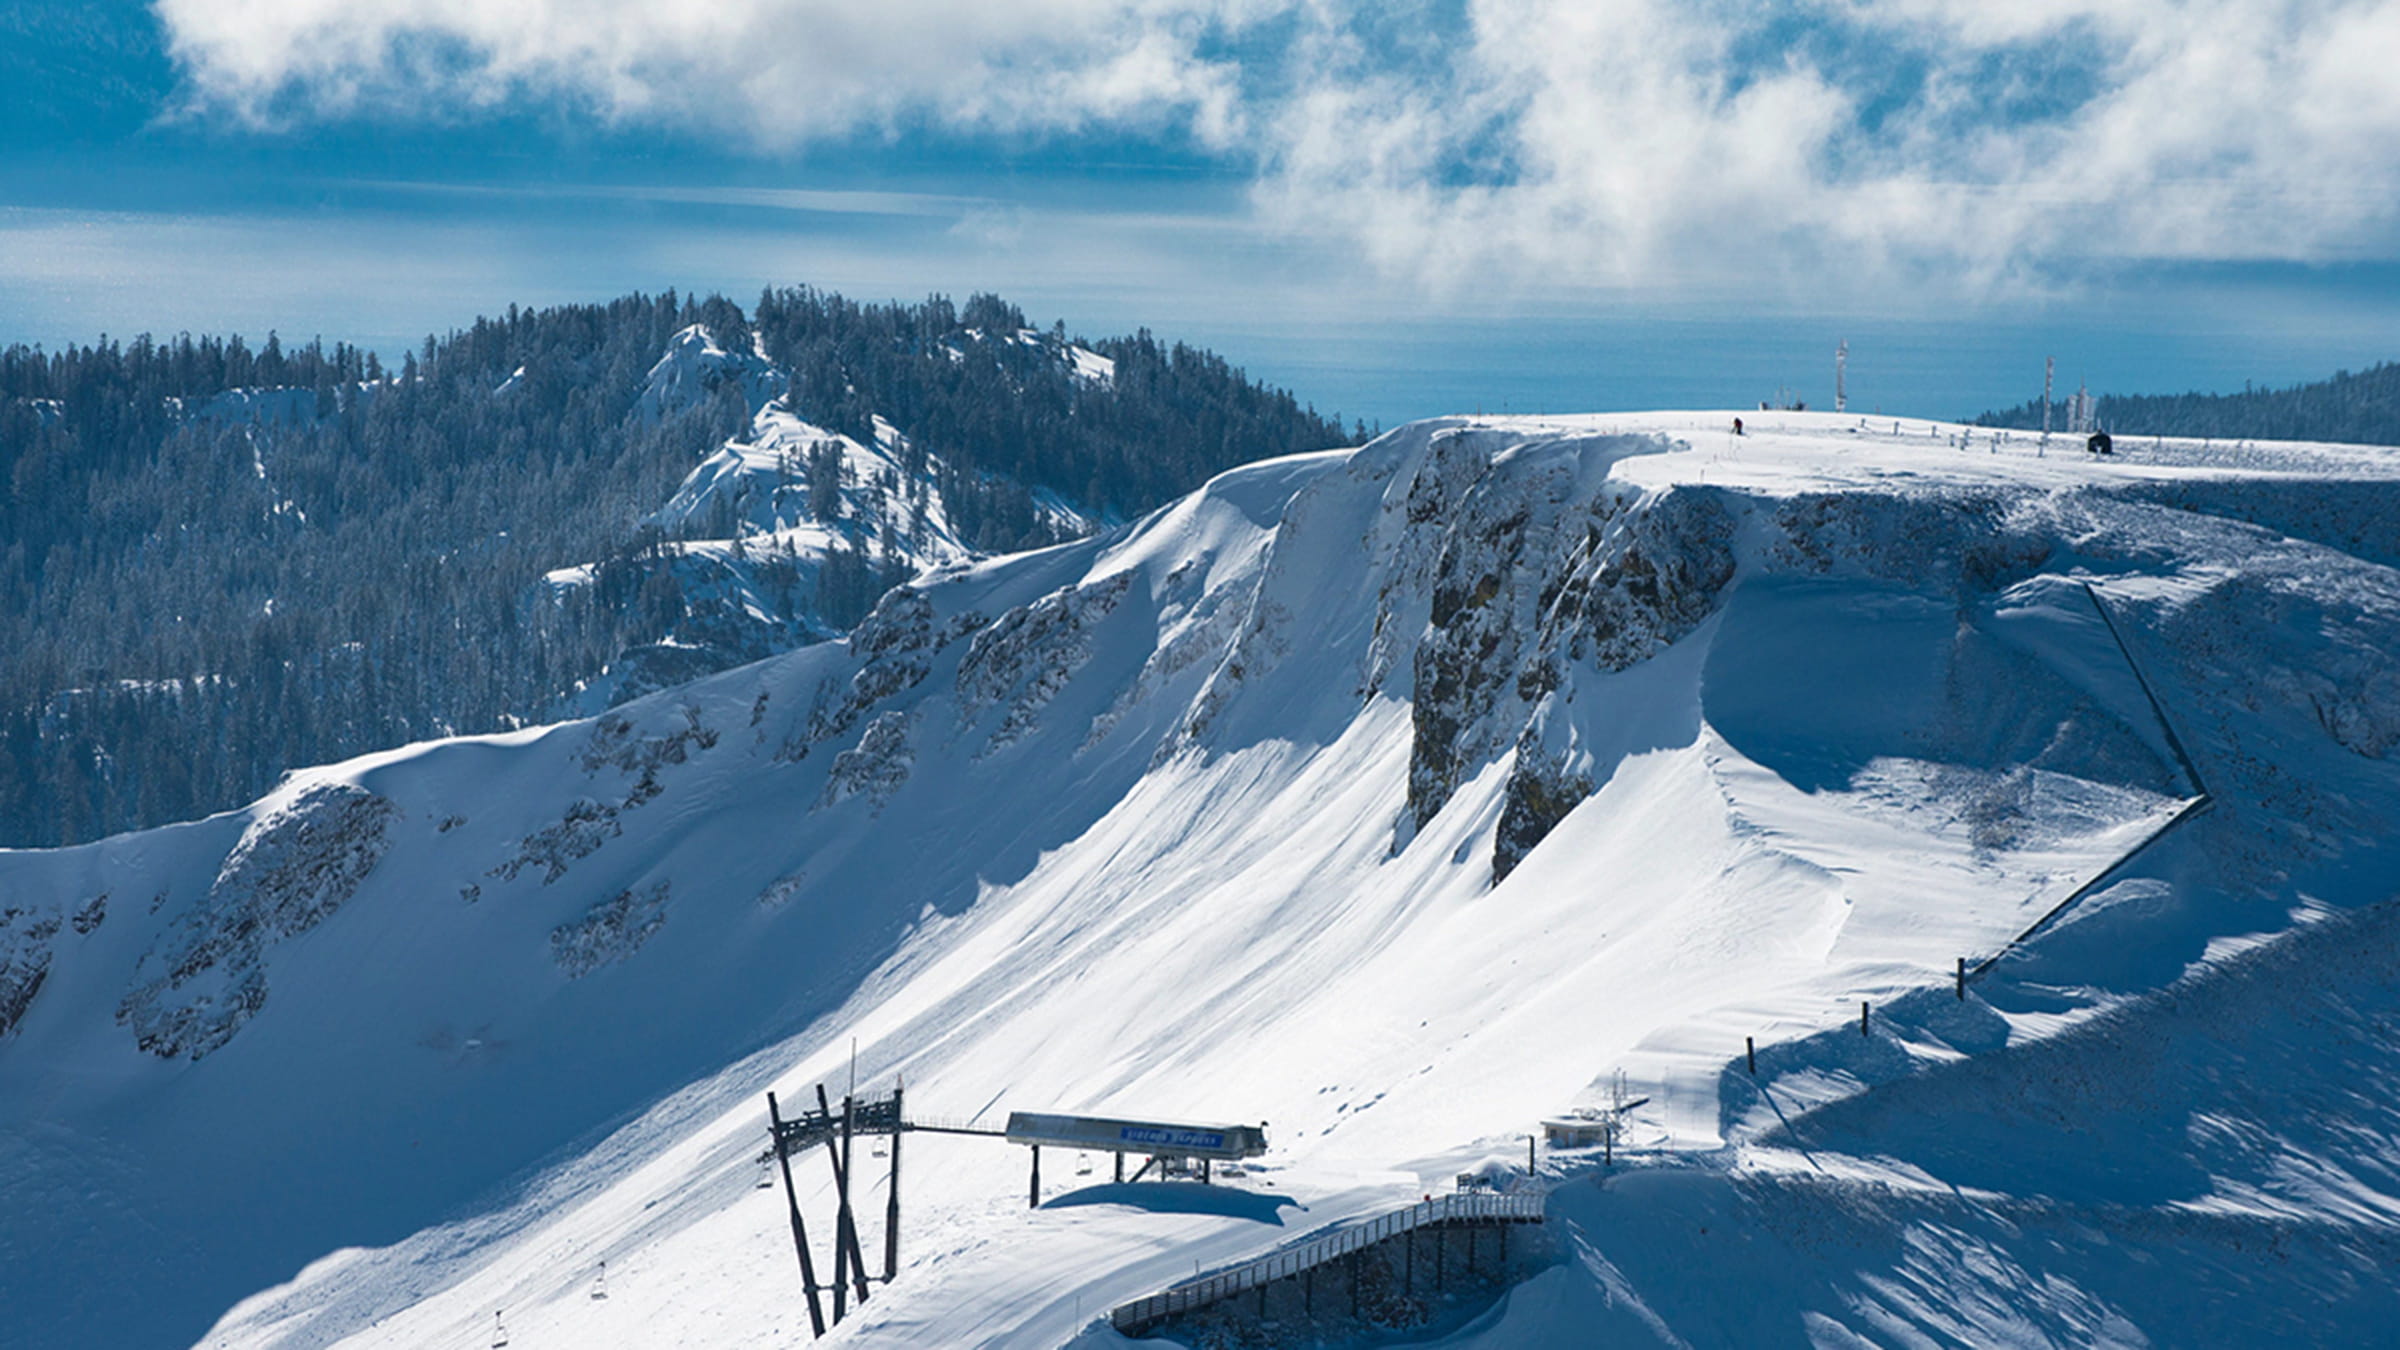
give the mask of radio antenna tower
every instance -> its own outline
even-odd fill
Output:
[[[1836,360],[1836,385],[1834,410],[1838,413],[1846,411],[1846,375],[1847,341],[1843,338],[1837,347]]]

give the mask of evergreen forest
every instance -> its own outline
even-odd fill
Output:
[[[2329,379],[2277,389],[2246,388],[2242,393],[2147,396],[2100,395],[2097,400],[2095,425],[2114,434],[2227,439],[2301,440],[2400,446],[2400,364],[2383,363],[2357,373],[2342,370]],[[2038,430],[2045,424],[2040,398],[2011,409],[1985,413],[1975,420],[1977,425]],[[2062,430],[2068,426],[2065,403],[2053,404],[2049,425]]]

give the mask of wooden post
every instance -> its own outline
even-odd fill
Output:
[[[1207,1158],[1201,1158],[1201,1173],[1200,1180],[1203,1185],[1210,1184],[1211,1178],[1211,1160]]]
[[[1124,1169],[1123,1165],[1125,1156],[1122,1151],[1118,1151],[1113,1154],[1114,1162],[1114,1181],[1121,1185],[1125,1180]]]
[[[1962,956],[1957,958],[1956,973],[1956,995],[1958,1000],[1963,1001],[1966,994],[1966,959]]]
[[[903,1091],[896,1086],[893,1093],[893,1129],[890,1145],[884,1279],[888,1283],[896,1277],[900,1222],[900,1189],[901,1137],[904,1131],[904,1117],[901,1112]]]
[[[1538,1138],[1538,1134],[1528,1134],[1528,1173],[1530,1177],[1538,1172],[1538,1164],[1536,1156],[1536,1145]]]
[[[782,1137],[780,1113],[775,1094],[770,1091],[768,1098],[774,1147],[787,1199],[790,1224],[801,1269],[814,1335],[821,1338],[826,1330],[812,1259]]]
[[[1746,1055],[1748,1063],[1748,1070],[1751,1076],[1756,1077],[1755,1046],[1755,1037],[1746,1037]]]
[[[1031,1152],[1031,1167],[1029,1189],[1029,1208],[1038,1208],[1039,1202],[1040,1180],[1039,1166],[1040,1144],[1030,1145]]]
[[[1871,1006],[1868,1001],[1862,999],[1860,1028],[1862,1037],[1871,1035],[1869,1020]]]

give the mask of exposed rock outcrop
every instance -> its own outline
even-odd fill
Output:
[[[1093,584],[1062,589],[1008,613],[973,635],[958,668],[956,682],[961,728],[969,727],[990,708],[1005,703],[1007,711],[978,755],[994,752],[1020,739],[1032,726],[1040,713],[1092,656],[1092,632],[1121,602],[1133,580],[1132,572],[1122,572]]]
[[[0,1038],[11,1034],[24,1017],[47,978],[52,959],[52,943],[61,925],[56,912],[22,907],[0,908]]]
[[[332,915],[354,895],[384,856],[397,809],[390,801],[353,783],[313,784],[254,821],[226,857],[205,897],[180,916],[140,965],[150,976],[121,1001],[116,1018],[134,1031],[138,1046],[163,1058],[202,1058],[230,1040],[265,1004],[268,988],[265,955],[278,942],[305,933]]]
[[[1646,494],[1606,480],[1586,488],[1572,459],[1487,456],[1467,433],[1436,437],[1404,498],[1403,544],[1379,613],[1367,685],[1379,688],[1389,668],[1412,575],[1406,554],[1432,555],[1430,571],[1414,574],[1428,593],[1427,620],[1411,654],[1412,741],[1404,840],[1434,818],[1465,779],[1513,748],[1516,753],[1494,849],[1494,875],[1503,876],[1594,788],[1584,766],[1542,730],[1554,697],[1577,669],[1613,673],[1649,659],[1687,635],[1716,610],[1734,576],[1734,513],[1715,492],[1694,487]]]
[[[857,745],[837,756],[828,773],[828,781],[818,805],[828,806],[864,793],[878,808],[906,781],[916,758],[908,739],[913,718],[907,712],[892,710],[879,715],[868,724]]]
[[[641,891],[628,889],[594,905],[577,919],[552,929],[549,940],[554,961],[572,980],[628,958],[645,945],[665,923],[671,884],[662,880]]]

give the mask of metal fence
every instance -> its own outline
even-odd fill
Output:
[[[1172,1317],[1290,1277],[1416,1229],[1454,1224],[1531,1223],[1543,1220],[1544,1197],[1539,1194],[1460,1193],[1429,1200],[1340,1229],[1246,1263],[1195,1278],[1158,1293],[1116,1307],[1109,1315],[1116,1330],[1130,1333]]]

